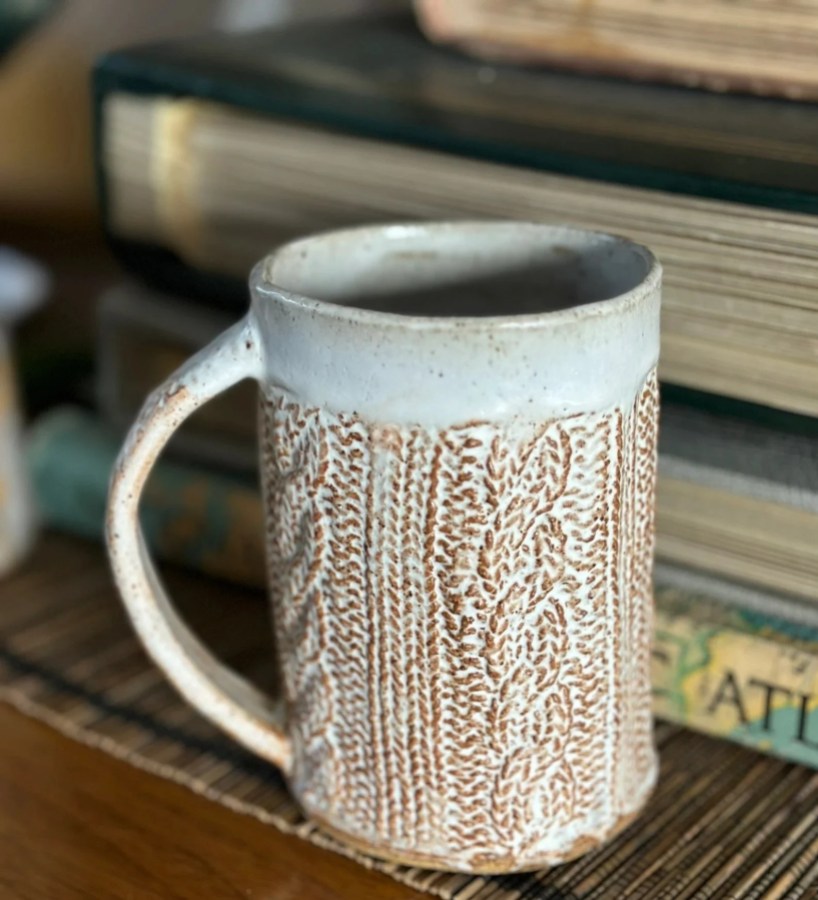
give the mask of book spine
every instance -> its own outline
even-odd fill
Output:
[[[141,502],[141,523],[148,544],[158,558],[249,587],[262,587],[265,581],[262,510],[257,487],[245,479],[195,466],[160,460],[151,476]],[[65,408],[49,412],[35,424],[29,436],[28,459],[36,501],[44,524],[59,530],[99,540],[103,537],[108,481],[122,439],[85,411]]]
[[[735,624],[725,623],[725,616],[708,614],[719,605],[672,601],[660,587],[656,593],[656,621],[652,673],[655,715],[711,735],[718,736],[785,759],[818,768],[818,636],[787,635],[788,625],[763,614],[734,613]]]
[[[656,592],[656,620],[653,662],[654,712],[659,717],[818,769],[818,630],[793,625],[772,615],[738,610],[660,585]],[[265,584],[264,539],[261,503],[257,488],[236,476],[222,475],[199,467],[159,461],[142,501],[142,522],[148,542],[159,558],[246,586],[259,587]],[[91,414],[69,409],[49,413],[35,425],[30,438],[29,457],[35,491],[46,525],[96,540],[102,538],[108,479],[120,441]]]

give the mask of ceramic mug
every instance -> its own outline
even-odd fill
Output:
[[[661,267],[647,249],[620,238],[542,224],[468,222],[365,227],[320,235],[285,245],[253,269],[249,315],[189,361],[149,398],[112,474],[107,539],[116,580],[136,628],[150,653],[189,702],[243,745],[280,767],[304,811],[340,838],[377,856],[419,865],[473,872],[505,872],[564,862],[611,838],[638,813],[656,781],[649,674]],[[146,551],[138,524],[138,499],[157,455],[181,422],[212,396],[248,376],[260,384],[260,445],[270,582],[282,684],[282,698],[271,700],[224,668],[191,634],[173,611]]]

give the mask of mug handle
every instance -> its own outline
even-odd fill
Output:
[[[114,578],[136,630],[151,657],[190,704],[251,751],[289,773],[292,761],[292,745],[285,732],[284,704],[270,698],[219,662],[202,644],[174,611],[147,550],[138,515],[139,499],[155,461],[175,430],[201,405],[248,376],[260,380],[263,368],[261,343],[250,316],[245,317],[185,363],[148,398],[128,436],[112,472],[106,521],[106,537]]]

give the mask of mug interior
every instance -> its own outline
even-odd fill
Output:
[[[516,222],[462,222],[357,228],[315,236],[286,245],[266,260],[263,279],[288,293],[347,307],[407,316],[472,318],[537,314],[583,306],[617,298],[634,290],[647,278],[653,263],[649,253],[631,241],[605,234],[540,224]]]

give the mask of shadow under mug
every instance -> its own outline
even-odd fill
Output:
[[[506,872],[565,862],[613,836],[639,812],[656,780],[649,674],[661,269],[649,251],[620,237],[518,221],[371,226],[318,235],[282,247],[253,269],[249,314],[187,363],[149,398],[119,457],[112,479],[106,532],[115,578],[133,623],[150,654],[189,702],[238,741],[281,769],[301,807],[333,834],[375,855],[424,866],[473,872]],[[260,384],[260,445],[270,583],[281,675],[281,698],[267,697],[216,661],[172,609],[147,552],[138,524],[138,501],[152,465],[174,430],[202,403],[248,376]]]

